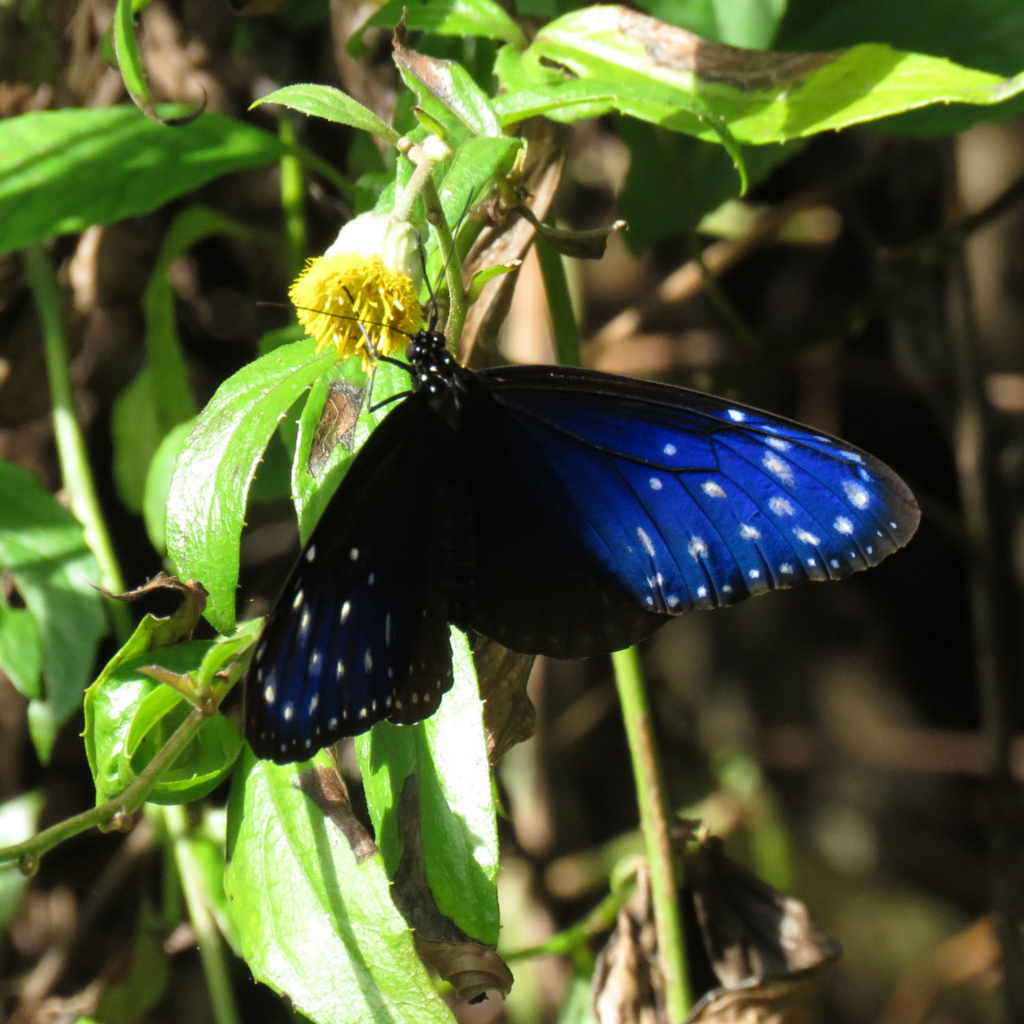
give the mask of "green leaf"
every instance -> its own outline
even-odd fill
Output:
[[[778,54],[722,48],[625,8],[601,6],[576,11],[544,27],[524,55],[542,81],[550,81],[550,70],[539,66],[541,60],[559,64],[579,79],[498,98],[495,103],[503,125],[540,113],[573,119],[612,109],[711,141],[721,141],[724,129],[738,142],[761,144],[785,141],[880,118],[935,103],[997,104],[1024,91],[1024,76],[1006,80],[990,73],[964,68],[944,59],[897,51],[882,45],[866,44],[828,53]]]
[[[427,114],[447,126],[453,117],[463,130],[454,134],[453,141],[457,144],[464,139],[466,129],[471,136],[502,136],[502,130],[490,100],[462,65],[452,61],[437,59],[396,44],[395,49],[395,61],[408,87],[419,96],[420,105]]]
[[[163,439],[150,460],[145,481],[142,510],[148,537],[156,551],[161,554],[166,553],[166,513],[172,478],[177,458],[194,424],[194,420],[188,420],[173,428]]]
[[[42,670],[42,643],[35,619],[30,611],[23,609],[11,608],[0,592],[0,668],[8,677],[16,689],[25,697],[32,700],[39,700],[43,695],[41,674]]]
[[[400,138],[400,134],[371,111],[343,92],[333,87],[314,84],[298,84],[277,89],[253,103],[252,107],[267,103],[276,103],[309,115],[344,124],[375,134],[393,144]]]
[[[436,712],[416,732],[418,756],[421,823],[427,878],[439,909],[470,936],[491,946],[498,942],[499,918],[497,890],[498,858],[497,814],[487,754],[482,708],[472,656],[466,636],[453,629],[452,641],[455,682]]]
[[[155,664],[176,673],[197,673],[206,655],[225,645],[209,641],[191,641],[150,651],[146,650],[126,656],[121,651],[87,692],[85,702],[85,742],[96,790],[97,805],[118,795],[137,778],[193,708],[171,687],[142,674],[139,670]],[[148,797],[153,803],[183,803],[202,798],[224,778],[240,752],[243,740],[236,726],[221,714],[209,718],[172,767],[165,772]],[[130,643],[133,651],[145,641],[138,633]]]
[[[29,703],[29,728],[40,760],[48,760],[58,727],[80,706],[99,640],[107,631],[107,622],[100,595],[91,584],[100,578],[98,566],[87,546],[83,529],[76,519],[40,487],[32,474],[0,459],[0,567],[8,570],[36,625],[42,646],[43,698]]]
[[[415,773],[419,776],[420,826],[427,877],[439,909],[474,939],[493,945],[497,940],[499,926],[496,884],[498,857],[495,802],[487,759],[482,713],[474,666],[464,636],[453,629],[454,684],[433,716],[415,727],[400,727],[381,722],[368,733],[355,738],[355,746],[375,833],[390,875],[396,874],[403,854],[398,808],[406,779]]]
[[[644,0],[637,5],[651,15],[670,24],[684,28],[711,41],[760,50],[767,49],[773,42],[780,21],[786,10],[788,0],[673,0]]]
[[[300,417],[291,477],[292,496],[299,522],[300,542],[305,544],[358,449],[377,419],[365,409],[368,380],[362,369],[360,357],[351,357],[337,363],[313,385]],[[379,363],[378,370],[388,365]]]
[[[358,863],[346,838],[295,785],[301,766],[282,766],[256,761],[248,751],[234,777],[229,805],[228,852],[225,886],[243,954],[255,976],[288,997],[295,1009],[318,1024],[354,1024],[366,1021],[386,1021],[390,1024],[452,1024],[453,1018],[436,991],[414,947],[412,933],[393,904],[382,859],[377,853]]]
[[[91,224],[108,224],[152,210],[214,178],[238,170],[260,166],[278,159],[288,150],[274,135],[218,114],[205,113],[192,123],[174,129],[151,121],[133,106],[32,112],[0,122],[0,254],[58,235],[80,231]],[[181,113],[185,108],[160,108],[164,114]]]
[[[313,338],[278,347],[249,364],[222,384],[197,420],[179,456],[173,475],[167,509],[167,549],[181,576],[200,580],[210,594],[205,617],[222,633],[230,633],[234,627],[240,539],[248,490],[260,458],[279,422],[299,397],[337,358],[331,349],[317,357]]]
[[[359,39],[366,28],[374,26],[393,28],[401,20],[403,9],[407,10],[407,29],[457,37],[475,36],[507,42],[521,49],[527,44],[520,29],[500,5],[490,0],[432,0],[411,5],[405,0],[388,0],[353,37]]]
[[[135,34],[132,0],[117,0],[113,25],[113,40],[115,52],[124,83],[133,101],[141,109],[148,112],[152,107],[152,95],[146,78],[139,47]]]
[[[38,791],[32,791],[0,804],[0,847],[7,847],[27,840],[35,833],[39,816],[44,804],[43,794]],[[31,879],[20,872],[16,860],[0,866],[0,929],[4,929],[14,916],[29,885]]]
[[[212,234],[220,233],[249,238],[252,230],[206,207],[189,207],[176,216],[167,233],[144,296],[146,361],[141,371],[115,402],[112,418],[115,481],[122,499],[131,511],[141,512],[149,463],[164,437],[177,425],[194,417],[198,410],[189,385],[187,370],[177,334],[173,292],[169,275],[172,263],[194,245]]]

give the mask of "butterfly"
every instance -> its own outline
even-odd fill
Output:
[[[572,367],[512,366],[472,372],[451,357],[443,333],[426,329],[413,336],[406,352],[411,388],[363,445],[305,546],[264,628],[249,671],[245,700],[245,733],[257,756],[282,763],[303,759],[340,738],[363,732],[382,719],[409,724],[432,715],[452,681],[449,624],[490,637],[516,652],[577,659],[630,646],[685,610],[714,608],[806,581],[838,579],[875,565],[910,539],[920,519],[917,504],[905,483],[881,461],[845,443],[779,417],[699,392]]]

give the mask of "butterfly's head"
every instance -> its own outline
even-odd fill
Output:
[[[414,334],[406,352],[410,366],[413,393],[426,393],[431,407],[453,427],[457,428],[460,417],[461,393],[460,381],[472,375],[461,366],[448,350],[447,341],[443,333],[432,330],[424,330]]]

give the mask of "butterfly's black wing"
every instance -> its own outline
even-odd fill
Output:
[[[803,581],[835,579],[875,564],[911,538],[920,515],[907,486],[879,460],[840,441],[759,411],[693,391],[570,368],[514,367],[480,372],[462,438],[471,467],[465,474],[478,529],[478,560],[472,609],[465,623],[517,650],[573,658],[615,649],[642,638],[672,615],[693,608],[711,608]]]
[[[303,759],[340,737],[361,733],[382,718],[411,723],[432,713],[452,679],[448,623],[440,588],[433,491],[437,420],[414,396],[397,407],[372,434],[349,470],[301,554],[264,628],[249,672],[245,698],[246,735],[258,756],[282,763]]]

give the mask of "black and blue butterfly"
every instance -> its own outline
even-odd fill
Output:
[[[516,366],[471,372],[451,358],[443,334],[428,329],[412,337],[407,353],[412,390],[385,418],[358,454],[310,538],[268,620],[248,675],[245,732],[257,755],[282,763],[303,759],[341,737],[361,733],[381,719],[408,724],[432,715],[452,681],[449,624],[476,631],[517,652],[575,659],[627,647],[683,611],[726,605],[799,582],[838,579],[874,565],[912,538],[920,513],[909,488],[890,468],[861,450],[787,420],[698,392],[581,369],[552,366]]]

